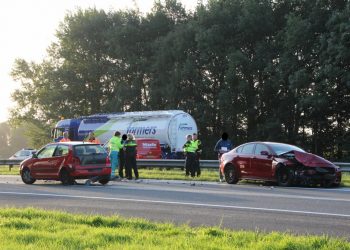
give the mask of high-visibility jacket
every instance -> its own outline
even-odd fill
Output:
[[[135,156],[137,152],[136,148],[137,146],[137,144],[135,140],[126,140],[124,144],[125,152],[127,157],[130,156]]]
[[[69,142],[72,141],[68,138],[63,138],[59,141],[62,142]]]
[[[193,140],[192,142],[194,147],[196,148],[196,151],[200,151],[201,149],[201,141],[197,139],[198,140]]]
[[[119,152],[120,149],[124,147],[123,146],[121,142],[121,138],[117,136],[113,136],[109,141],[108,144],[110,151],[115,151]]]
[[[188,153],[192,153],[196,152],[196,147],[194,143],[192,142],[194,141],[188,141],[184,144],[183,148],[184,152]]]

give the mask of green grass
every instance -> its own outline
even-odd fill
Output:
[[[348,172],[346,173],[342,173],[342,179],[341,186],[348,187],[350,187],[350,173]]]
[[[179,169],[174,169],[168,170],[164,168],[162,169],[156,168],[152,168],[154,169],[139,169],[139,174],[141,178],[154,179],[175,180],[190,180],[191,178],[185,176],[185,171],[183,171]],[[219,179],[219,175],[218,170],[209,170],[205,169],[201,171],[201,176],[199,177],[195,177],[196,180],[207,181],[218,181]]]
[[[77,215],[61,212],[47,211],[30,208],[22,209],[6,208],[0,210],[0,249],[109,249],[255,249],[288,249],[292,250],[315,249],[322,249],[326,250],[333,249],[350,249],[350,243],[343,239],[333,238],[326,236],[297,236],[287,233],[265,233],[257,231],[239,231],[225,230],[218,227],[197,227],[193,228],[186,225],[177,226],[169,223],[156,223],[137,218],[127,219],[117,216]]]
[[[179,169],[174,169],[168,170],[164,168],[162,169],[156,168],[151,169],[139,169],[139,174],[141,178],[147,179],[151,179],[174,180],[189,180],[189,178],[184,175],[184,172]],[[218,170],[213,170],[203,169],[200,177],[196,177],[196,180],[205,181],[218,181],[219,177],[218,176]],[[8,166],[0,166],[0,175],[19,175],[19,170],[18,166],[14,166],[10,171]],[[346,187],[350,187],[350,173],[342,173],[342,181],[341,186]]]
[[[0,166],[0,175],[19,175],[19,166],[14,166],[10,169],[9,170],[9,166]]]

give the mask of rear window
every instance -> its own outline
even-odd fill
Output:
[[[107,154],[105,150],[102,146],[98,145],[93,145],[86,144],[84,145],[78,145],[74,146],[74,155],[79,158],[82,166],[93,165],[101,165],[99,164],[105,165],[106,163]]]
[[[104,155],[107,154],[105,150],[102,146],[98,145],[91,145],[85,144],[87,145],[80,145],[74,146],[74,154],[77,156],[91,155],[102,154]]]

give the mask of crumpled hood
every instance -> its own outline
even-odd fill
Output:
[[[329,161],[323,158],[313,154],[304,152],[294,151],[293,151],[296,160],[302,164],[309,167],[335,167],[335,165]]]

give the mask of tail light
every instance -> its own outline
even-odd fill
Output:
[[[110,166],[111,164],[109,156],[107,156],[106,159],[106,166]]]

